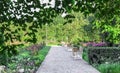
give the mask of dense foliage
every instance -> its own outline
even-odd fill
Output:
[[[93,1],[87,0],[71,0],[69,3],[68,0],[64,0],[63,4],[64,2],[65,4],[64,3],[65,8],[70,8],[76,11],[80,11],[84,13],[86,15],[91,14],[89,13],[93,13],[95,15],[96,19],[94,23],[94,28],[97,28],[100,32],[101,36],[104,41],[112,43],[109,45],[112,46],[112,44],[116,44],[114,43],[118,44],[120,40],[120,31],[119,33],[120,29],[120,20],[119,22],[120,16],[119,17],[120,13],[120,9],[119,11],[120,5],[120,1],[118,0],[99,0],[101,1],[97,0],[91,0]]]
[[[118,0],[71,0],[55,0],[55,5],[50,4],[51,0],[50,1],[49,3],[43,3],[38,0],[1,0],[0,3],[0,50],[0,54],[5,55],[1,57],[7,62],[7,58],[17,54],[17,52],[16,48],[20,45],[26,43],[35,43],[46,41],[52,38],[53,39],[58,38],[57,41],[65,40],[66,41],[74,43],[81,41],[90,41],[97,40],[101,41],[98,35],[101,35],[102,41],[105,41],[111,45],[109,46],[113,46],[113,44],[118,44],[120,40],[120,15],[120,9],[119,11],[120,5],[120,1]],[[60,21],[54,21],[56,20],[52,17],[55,17],[62,13],[67,13],[68,11],[68,16],[66,16],[65,21],[61,17],[61,20],[57,19]],[[84,16],[89,17],[90,12],[91,13],[93,13],[94,19],[91,21],[92,20],[87,21]],[[84,15],[83,15],[78,12],[83,12]],[[54,32],[51,30],[49,29],[53,28],[54,30]],[[57,28],[55,28],[53,27],[57,27],[53,25],[58,25]],[[61,25],[65,23],[67,25]],[[48,35],[47,33],[52,33]],[[52,26],[49,26],[50,23]],[[51,37],[54,36],[55,36],[55,38]],[[51,24],[51,21],[52,22],[54,23]],[[43,29],[40,28],[43,27]],[[84,28],[84,29],[82,28],[83,26]],[[56,34],[54,34],[55,31]],[[40,33],[38,32],[41,31]],[[46,29],[46,33],[45,31]],[[40,38],[39,36],[40,34]]]
[[[120,26],[119,23],[119,4],[120,4],[119,0],[112,0],[106,1],[102,0],[100,1],[96,0],[92,1],[88,0],[82,1],[84,0],[74,0],[68,1],[70,0],[66,0],[58,1],[60,0],[55,0],[55,5],[53,5],[49,2],[50,3],[43,3],[38,0],[34,1],[35,0],[28,1],[30,0],[22,0],[24,1],[18,0],[6,0],[8,1],[3,0],[1,1],[0,2],[0,21],[1,23],[5,22],[9,22],[6,24],[4,24],[6,28],[7,32],[11,21],[13,21],[15,24],[10,24],[16,26],[21,25],[18,27],[22,27],[23,30],[25,30],[27,25],[26,26],[25,22],[32,22],[34,23],[30,26],[31,28],[29,29],[33,31],[28,35],[34,37],[33,39],[35,39],[35,35],[36,29],[35,29],[43,24],[50,23],[52,21],[52,17],[56,16],[57,15],[56,12],[59,13],[67,11],[67,12],[71,12],[72,10],[76,11],[80,11],[84,13],[86,15],[92,13],[94,13],[95,17],[96,17],[95,24],[94,28],[96,28],[100,30],[102,36],[106,35],[104,36],[106,37],[102,37],[105,41],[113,43],[119,43]],[[23,23],[21,24],[17,24],[18,23]],[[4,27],[4,30],[2,29],[4,32],[5,28]],[[17,31],[16,29],[16,33],[18,33]],[[10,38],[10,35],[9,36]]]

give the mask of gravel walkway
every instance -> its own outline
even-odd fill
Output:
[[[42,63],[40,67],[36,73],[101,73],[99,72],[94,68],[88,64],[88,63],[81,59],[73,59],[72,54],[72,53],[67,51],[65,48],[66,47],[57,46],[53,46],[46,57],[46,58],[43,63]]]

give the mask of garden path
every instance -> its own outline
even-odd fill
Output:
[[[52,46],[52,47],[49,52],[44,61],[41,65],[36,73],[101,73],[98,71],[86,62],[84,60],[80,59],[74,59],[72,56],[71,52],[70,52],[65,49],[67,47],[57,46]]]

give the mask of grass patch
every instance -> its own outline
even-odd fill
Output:
[[[97,67],[98,70],[102,73],[120,73],[120,63],[113,63],[111,64],[102,64]]]
[[[41,61],[40,64],[42,63],[42,62],[45,58],[47,54],[50,49],[50,46],[45,46],[44,48],[38,51],[38,55],[35,56],[35,58],[37,58]]]

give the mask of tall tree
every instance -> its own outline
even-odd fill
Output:
[[[16,44],[10,44],[9,42],[19,41],[23,40],[22,36],[28,37],[30,38],[25,38],[25,40],[23,41],[29,42],[36,43],[37,41],[36,33],[38,28],[39,28],[43,25],[47,23],[53,22],[52,21],[52,17],[54,17],[58,14],[56,12],[57,7],[52,7],[50,3],[41,3],[40,0],[0,0],[0,25],[1,23],[0,28],[0,36],[3,38],[0,38],[0,54],[5,54],[5,57],[1,57],[3,58],[7,57],[6,59],[11,56],[12,54],[16,54],[17,51],[15,50]],[[21,32],[25,31],[26,32],[22,35],[23,34],[19,34],[21,30]],[[16,28],[11,28],[11,26],[14,27]],[[59,5],[58,3],[57,5]],[[6,61],[8,60],[4,60]],[[7,62],[3,62],[5,63]],[[29,23],[31,24],[28,24]]]
[[[120,26],[119,22],[120,24],[119,18],[120,20],[120,0],[71,0],[69,3],[68,0],[64,0],[63,2],[64,8],[70,8],[65,10],[71,11],[69,10],[79,11],[83,12],[86,16],[87,15],[91,13],[93,13],[95,15],[96,19],[94,23],[94,28],[96,28],[101,32],[102,36],[106,36],[102,38],[104,39],[104,40],[113,44],[114,43],[119,43],[120,39],[119,36],[120,38]]]

